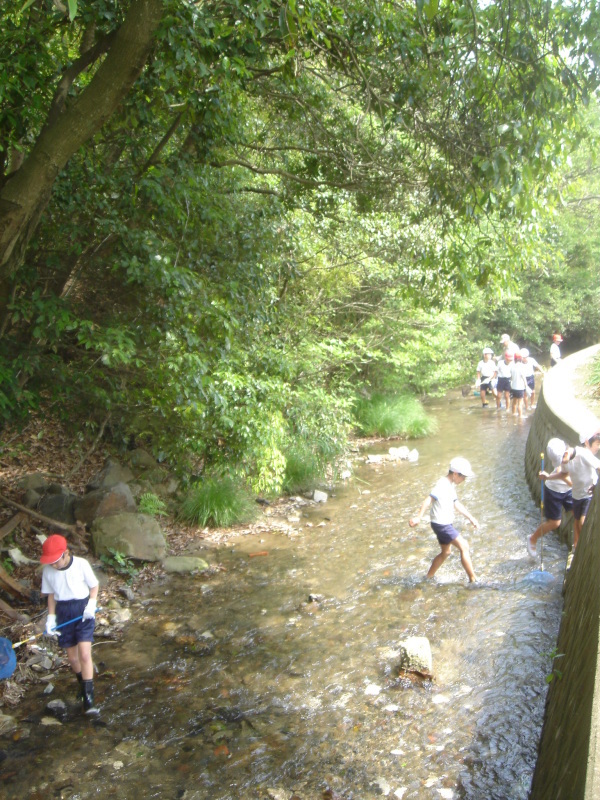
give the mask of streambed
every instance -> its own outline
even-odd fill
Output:
[[[6,798],[182,798],[186,800],[360,798],[457,798],[515,800],[527,798],[542,721],[547,682],[562,609],[561,585],[567,549],[552,536],[545,538],[544,566],[557,580],[541,587],[527,578],[536,565],[528,558],[524,540],[540,521],[540,511],[531,500],[523,475],[523,458],[529,422],[492,409],[481,409],[478,399],[451,397],[430,406],[439,426],[438,436],[413,442],[420,454],[419,462],[364,466],[322,506],[304,509],[294,533],[239,537],[216,550],[200,542],[196,552],[224,569],[212,576],[164,577],[132,605],[133,621],[121,643],[100,643],[93,653],[100,670],[95,689],[103,710],[99,725],[82,718],[75,705],[61,725],[41,725],[48,699],[37,686],[18,710],[22,723],[16,737],[0,738],[0,773]],[[457,555],[448,560],[431,583],[423,578],[438,545],[427,523],[411,530],[407,522],[455,454],[469,458],[476,476],[458,488],[459,498],[480,521],[479,531],[464,526],[481,586],[469,589]],[[427,635],[432,645],[435,680],[413,682],[397,677],[397,642],[409,635]],[[73,702],[73,679],[64,671],[52,696]],[[368,450],[386,453],[389,444]],[[248,557],[261,550],[269,555]]]

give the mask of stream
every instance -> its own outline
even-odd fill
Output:
[[[531,498],[524,478],[523,459],[529,424],[493,407],[482,409],[478,398],[452,395],[427,406],[438,425],[438,435],[409,443],[419,451],[419,462],[358,463],[355,474],[323,504],[305,506],[291,532],[236,537],[217,549],[199,540],[195,553],[223,569],[209,576],[165,576],[138,595],[131,607],[134,616],[121,642],[98,641],[93,651],[97,667],[96,696],[103,712],[98,723],[85,719],[74,702],[75,680],[64,668],[50,697],[36,684],[15,712],[22,722],[17,734],[0,738],[1,798],[168,800],[322,800],[469,798],[473,800],[525,800],[532,776],[562,605],[561,589],[567,550],[552,534],[544,539],[544,567],[556,580],[541,586],[529,578],[539,565],[527,556],[525,537],[539,524],[540,511]],[[423,578],[439,547],[427,521],[412,530],[407,523],[455,454],[468,457],[476,475],[458,487],[459,499],[481,523],[476,531],[459,515],[456,523],[468,540],[479,585],[469,588],[455,548],[432,582]],[[412,635],[429,637],[435,680],[413,680],[398,676],[398,643]],[[42,724],[48,699],[63,698],[72,710],[59,725]],[[384,453],[398,441],[371,446],[366,452]]]

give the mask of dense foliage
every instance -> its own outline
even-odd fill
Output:
[[[320,467],[343,451],[356,392],[433,393],[462,378],[481,341],[505,328],[542,342],[556,326],[583,329],[586,319],[566,316],[547,277],[569,269],[559,258],[561,234],[544,227],[568,156],[586,131],[578,110],[597,89],[597,3],[407,1],[245,0],[130,0],[117,5],[107,0],[9,2],[0,15],[0,415],[11,422],[42,401],[125,442],[133,435],[183,465],[232,464],[257,492],[277,489],[286,482],[286,461],[298,447]],[[548,294],[525,307],[523,287],[534,285]],[[589,268],[582,265],[573,290],[587,292]]]

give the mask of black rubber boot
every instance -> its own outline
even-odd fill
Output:
[[[94,715],[99,714],[99,710],[94,706],[94,688],[92,679],[82,681],[83,699],[83,709],[86,715]]]

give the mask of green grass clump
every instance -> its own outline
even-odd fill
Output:
[[[180,512],[180,516],[183,520],[200,526],[219,527],[228,527],[235,524],[250,522],[256,517],[257,507],[251,496],[239,483],[228,477],[208,478],[192,486],[182,504]]]
[[[427,436],[435,431],[435,421],[428,416],[419,400],[408,395],[398,395],[388,396],[376,394],[367,399],[359,398],[355,406],[355,419],[359,432],[367,436],[405,436],[412,438]]]
[[[283,490],[289,494],[308,490],[313,488],[322,481],[325,476],[325,464],[321,458],[307,446],[298,445],[285,451],[286,464],[283,485]]]

